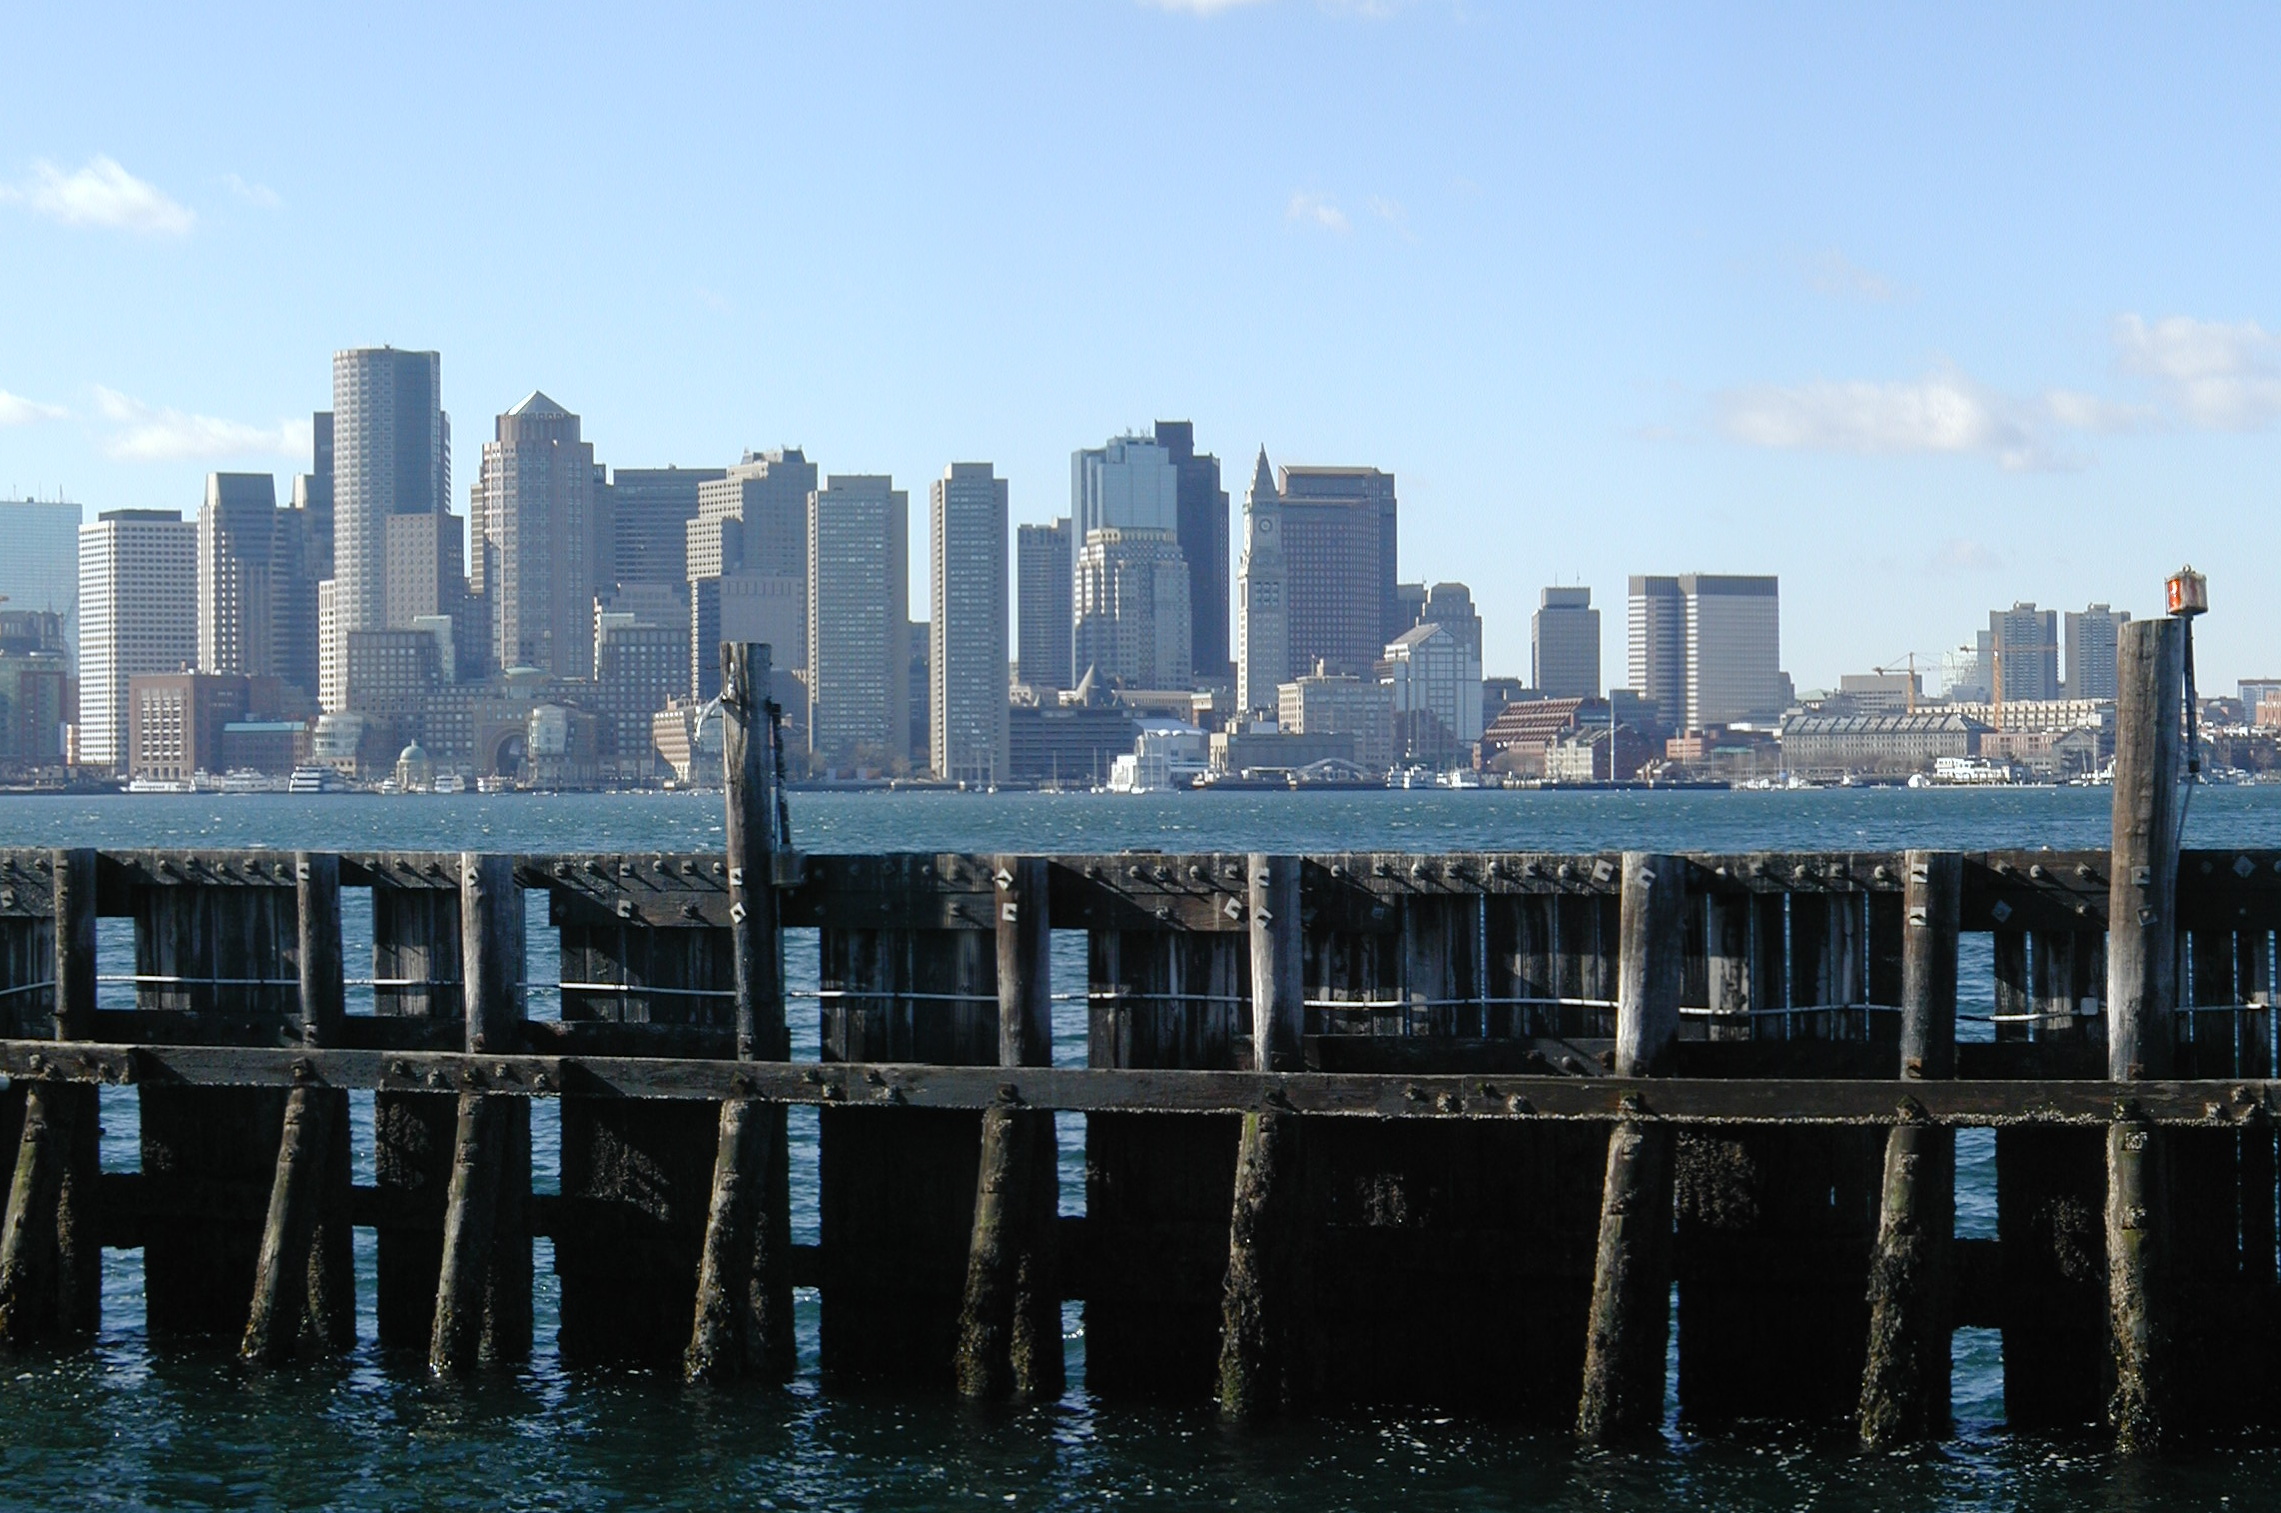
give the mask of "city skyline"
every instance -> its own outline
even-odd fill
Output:
[[[1526,667],[1528,615],[1542,583],[1621,584],[1643,530],[1666,566],[1782,575],[1794,624],[1824,628],[1790,668],[1803,687],[1963,639],[1992,602],[2152,607],[2161,576],[2186,559],[2221,569],[2199,651],[2214,674],[2267,674],[2281,611],[2249,595],[2277,548],[2234,524],[2264,509],[2281,462],[2278,313],[2258,257],[2277,213],[2260,194],[2277,106],[2254,76],[2277,22],[2247,12],[2185,28],[2115,13],[2055,51],[2035,18],[1928,9],[1899,32],[1865,15],[1668,10],[1630,21],[1446,6],[1283,4],[1209,8],[1130,6],[690,15],[710,54],[798,56],[760,113],[680,86],[682,57],[629,16],[556,32],[505,16],[453,17],[442,49],[419,22],[354,46],[331,16],[300,27],[65,11],[21,18],[27,52],[105,58],[104,70],[28,78],[0,156],[0,210],[17,272],[0,311],[0,488],[110,507],[193,507],[206,472],[299,468],[307,416],[328,401],[307,355],[371,341],[446,352],[456,480],[476,477],[485,420],[537,387],[582,413],[598,452],[634,466],[712,460],[777,443],[907,479],[980,455],[1010,481],[1015,521],[1052,519],[1068,448],[1167,413],[1194,417],[1200,450],[1377,465],[1404,480],[1406,576],[1475,580],[1495,669]],[[426,106],[388,133],[274,131],[380,84]],[[1116,237],[1085,236],[1107,164],[1165,165]],[[913,234],[980,191],[1008,209],[950,247]],[[549,159],[501,185],[476,144],[536,136]],[[947,122],[917,104],[945,68],[986,82]],[[1313,107],[1324,77],[1371,76],[1368,104],[1329,116]],[[533,234],[565,200],[626,206],[565,236]],[[609,126],[576,102],[604,96],[672,104]],[[859,85],[883,101],[859,120],[821,107]],[[204,81],[250,74],[275,88],[216,99]],[[736,194],[753,181],[803,185],[804,199]],[[507,50],[533,66],[501,80],[479,64]],[[704,238],[665,207],[704,207]],[[1123,317],[1140,300],[1177,327]]]

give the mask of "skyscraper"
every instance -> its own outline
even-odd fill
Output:
[[[1189,571],[1191,611],[1191,656],[1197,681],[1218,684],[1233,673],[1229,641],[1229,495],[1222,486],[1217,456],[1195,452],[1193,423],[1186,421],[1157,421],[1152,438],[1166,453],[1176,473],[1177,521],[1176,536]]]
[[[1468,585],[1457,582],[1440,582],[1428,588],[1411,626],[1434,624],[1442,625],[1458,643],[1470,652],[1477,669],[1482,659],[1483,639],[1482,621],[1473,603]]]
[[[76,649],[79,638],[79,535],[83,510],[76,502],[25,499],[0,501],[0,537],[8,546],[0,555],[0,590],[10,611],[51,611],[62,617],[66,654]]]
[[[79,531],[79,595],[82,619],[80,718],[80,761],[106,767],[124,761],[130,677],[138,674],[176,672],[193,665],[198,653],[197,586],[198,529],[175,510],[125,510],[105,511]]]
[[[2117,659],[2120,627],[2129,621],[2129,611],[2117,611],[2103,603],[2094,603],[2082,612],[2069,612],[2065,615],[2066,673],[2064,696],[2073,699],[2112,699],[2117,697]]]
[[[1276,686],[1299,671],[1321,665],[1333,673],[1369,673],[1385,646],[1411,627],[1396,581],[1398,510],[1394,476],[1374,468],[1292,466],[1272,474],[1262,448],[1246,506],[1245,586],[1239,589],[1239,614],[1243,617],[1240,689],[1246,709],[1276,710]]]
[[[1184,557],[1170,531],[1102,526],[1090,532],[1078,554],[1074,608],[1076,626],[1074,665],[1134,688],[1183,689],[1191,685],[1189,578]]]
[[[818,469],[796,448],[761,453],[749,451],[720,478],[699,483],[697,515],[685,529],[686,570],[690,581],[693,694],[708,699],[719,689],[719,645],[724,641],[769,643],[775,668],[790,670],[806,668],[810,577],[809,502],[818,484]]]
[[[1074,686],[1075,676],[1071,667],[1074,615],[1071,595],[1074,575],[1071,519],[1064,517],[1047,524],[1022,524],[1017,531],[1018,627],[1018,665],[1020,681],[1041,694]]]
[[[1629,580],[1627,667],[1627,686],[1655,705],[1659,722],[1675,733],[1691,728],[1686,709],[1686,605],[1677,576],[1634,575]]]
[[[809,742],[820,764],[830,768],[855,766],[888,771],[908,750],[909,699],[907,494],[880,475],[834,475],[807,502],[807,681]]]
[[[320,410],[312,415],[312,470],[298,488],[294,506],[307,511],[307,529],[316,554],[309,562],[319,582],[332,576],[335,529],[335,484],[334,413]]]
[[[615,468],[609,480],[611,543],[607,580],[617,583],[663,583],[684,586],[687,580],[687,525],[698,516],[700,485],[725,478],[726,469],[669,467],[649,469]]]
[[[1599,698],[1601,687],[1600,611],[1591,607],[1589,587],[1548,587],[1541,591],[1540,608],[1532,618],[1532,685],[1541,696],[1555,698]]]
[[[584,679],[594,674],[594,595],[604,587],[606,541],[600,529],[592,444],[581,439],[579,418],[537,390],[496,419],[495,439],[482,448],[483,587],[492,631],[492,658],[499,667],[533,666],[561,678]]]
[[[275,635],[278,596],[294,589],[289,577],[280,574],[276,551],[281,543],[274,478],[270,474],[215,473],[208,476],[205,499],[197,519],[198,644],[197,665],[200,672],[271,676],[277,673]]]
[[[449,496],[449,425],[440,403],[440,354],[381,348],[337,351],[333,364],[333,638],[325,653],[325,681],[336,696],[345,686],[345,638],[351,632],[389,626],[390,521],[401,516],[446,516]],[[404,561],[415,544],[407,538],[396,554]],[[432,526],[427,544],[440,552]]]
[[[932,612],[929,630],[929,761],[938,778],[987,783],[1011,774],[1009,754],[1007,629],[1008,608],[1007,557],[1008,487],[988,463],[954,463],[931,486],[930,573]]]
[[[2059,620],[2057,611],[2039,609],[2033,602],[2017,602],[2008,610],[1990,612],[1989,621],[1987,682],[1993,699],[1999,702],[2052,700],[2061,697]]]

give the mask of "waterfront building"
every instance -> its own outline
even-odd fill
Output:
[[[119,766],[127,756],[129,680],[137,674],[177,672],[195,665],[197,654],[197,527],[175,510],[123,509],[103,512],[79,531],[79,599],[81,610],[79,760],[90,767]]]
[[[440,532],[431,521],[426,531],[405,531],[393,523],[401,517],[447,517],[449,493],[449,424],[440,404],[440,354],[382,348],[336,351],[333,362],[332,486],[334,659],[345,655],[346,634],[402,624],[402,605],[425,605],[415,613],[437,613],[437,602],[460,597],[438,581],[447,564]],[[392,569],[399,567],[413,579],[392,593]],[[456,523],[450,531],[454,555],[459,555]]]
[[[1282,731],[1302,735],[1346,735],[1356,743],[1348,758],[1369,771],[1384,771],[1393,764],[1395,722],[1393,688],[1377,679],[1325,672],[1319,669],[1280,686],[1276,724]]]
[[[2066,671],[2062,695],[2074,699],[2112,699],[2117,697],[2117,662],[2120,628],[2130,620],[2129,611],[2117,611],[2105,603],[2093,603],[2085,611],[2065,613],[2064,620]]]
[[[1229,636],[1230,498],[1222,484],[1218,457],[1196,452],[1191,421],[1159,421],[1153,426],[1153,439],[1166,453],[1177,475],[1177,539],[1190,573],[1191,657],[1196,680],[1218,686],[1234,675]]]
[[[1835,775],[1846,773],[1911,773],[1930,769],[1939,758],[1978,754],[1985,724],[1953,709],[1910,714],[1796,715],[1784,719],[1779,728],[1783,765],[1795,775]]]
[[[909,748],[909,697],[907,495],[883,475],[835,475],[807,500],[806,656],[809,742],[818,763],[827,769],[858,768],[884,773],[903,763]]]
[[[932,613],[927,636],[929,765],[938,778],[988,784],[1011,772],[1008,748],[1007,562],[1008,485],[988,463],[954,463],[930,489],[930,578]]]
[[[588,678],[594,670],[594,596],[607,585],[606,538],[597,497],[593,446],[582,439],[580,418],[536,389],[495,420],[495,438],[483,446],[480,485],[481,589],[490,623],[492,666],[533,667],[565,679]]]
[[[1074,629],[1073,597],[1074,565],[1071,519],[1064,517],[1045,524],[1022,524],[1017,531],[1018,633],[1017,669],[1020,682],[1042,697],[1073,686],[1077,675],[1071,667]]]
[[[74,658],[79,644],[79,535],[83,508],[74,501],[25,499],[0,501],[0,539],[7,541],[7,551],[0,554],[0,594],[10,611],[51,611],[60,617],[65,657]]]
[[[1575,697],[1510,702],[1483,734],[1480,746],[1486,767],[1523,777],[1544,777],[1547,752],[1554,743],[1573,732],[1590,727],[1608,728],[1613,724],[1610,701]]]
[[[1597,698],[1601,691],[1600,612],[1591,606],[1591,590],[1581,586],[1542,588],[1539,607],[1531,621],[1532,685],[1542,696]]]
[[[1138,727],[1130,712],[1104,697],[1082,702],[1018,705],[1009,714],[1010,771],[1016,780],[1056,786],[1090,787],[1105,784],[1116,757],[1133,749]]]
[[[650,621],[629,610],[596,610],[594,634],[594,712],[599,719],[598,754],[605,776],[624,781],[648,781],[657,775],[658,762],[653,739],[653,717],[688,686],[689,638],[683,625]]]
[[[1390,688],[1396,760],[1445,767],[1468,765],[1482,736],[1480,655],[1445,624],[1427,623],[1405,632],[1386,646],[1379,679]]]
[[[1185,689],[1191,684],[1189,574],[1174,534],[1168,529],[1101,527],[1088,532],[1077,559],[1074,664],[1134,688]]]

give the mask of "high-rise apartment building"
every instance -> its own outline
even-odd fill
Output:
[[[50,611],[61,617],[66,656],[78,645],[79,540],[82,512],[80,504],[59,500],[26,500],[0,500],[0,537],[8,549],[0,554],[0,591],[10,611]]]
[[[1589,587],[1554,587],[1541,590],[1540,607],[1531,621],[1531,684],[1541,696],[1556,698],[1598,698],[1601,690],[1600,612],[1591,606]]]
[[[495,439],[483,447],[481,480],[482,589],[491,626],[493,662],[500,667],[534,667],[560,678],[586,679],[594,673],[594,596],[607,585],[604,537],[597,498],[592,444],[582,439],[579,417],[536,390],[495,421]]]
[[[931,486],[930,555],[931,616],[928,651],[929,763],[938,778],[987,784],[1011,773],[1009,756],[1007,627],[1009,603],[1007,561],[1008,485],[987,462],[952,464]]]
[[[1064,517],[1047,524],[1022,524],[1017,530],[1018,670],[1021,682],[1041,695],[1075,686],[1075,674],[1071,666],[1074,622],[1072,595],[1074,572],[1071,519]]]
[[[1397,585],[1398,509],[1394,475],[1372,468],[1291,466],[1273,474],[1262,448],[1246,506],[1245,557],[1239,594],[1241,699],[1247,709],[1276,710],[1275,688],[1299,670],[1323,663],[1331,672],[1366,673],[1376,665],[1383,648],[1411,626]]]
[[[105,511],[79,531],[79,597],[82,621],[80,716],[80,761],[93,766],[115,766],[125,759],[130,678],[138,674],[177,672],[194,665],[198,652],[198,528],[175,510],[123,510]]]
[[[1655,704],[1659,721],[1674,732],[1733,723],[1779,718],[1789,699],[1787,680],[1780,670],[1778,580],[1772,576],[1686,574],[1675,576],[1633,576],[1630,581],[1628,669],[1631,690]]]
[[[909,689],[907,495],[881,475],[836,475],[809,497],[807,507],[806,676],[810,746],[820,764],[830,768],[861,767],[884,771],[902,760],[908,749]]]
[[[720,478],[699,483],[697,515],[685,529],[685,561],[690,585],[693,695],[704,700],[718,692],[722,641],[769,643],[774,667],[795,671],[807,667],[810,575],[809,517],[811,496],[818,490],[818,469],[796,448],[761,453],[749,451]]]
[[[700,486],[726,477],[726,469],[674,467],[646,469],[617,468],[611,472],[608,489],[611,542],[606,577],[612,583],[667,583],[683,587],[688,580],[687,527],[698,515]]]
[[[327,685],[345,688],[345,637],[353,631],[384,628],[391,622],[390,561],[442,563],[441,530],[431,525],[424,543],[407,535],[392,541],[391,522],[401,517],[449,517],[449,423],[440,404],[440,354],[383,348],[337,351],[333,364],[333,637],[325,652]],[[408,602],[431,602],[439,597],[433,578]],[[413,555],[423,543],[430,551],[424,559]]]
[[[1192,421],[1156,421],[1152,438],[1166,453],[1176,473],[1177,519],[1176,536],[1190,573],[1191,655],[1197,681],[1218,685],[1233,675],[1229,635],[1230,584],[1229,495],[1221,485],[1220,465],[1216,455],[1196,453]]]
[[[1982,646],[1984,684],[1995,703],[2050,700],[2061,698],[2059,612],[2039,609],[2033,602],[2016,602],[2010,609],[1990,612],[1987,637]]]
[[[2105,603],[2094,603],[2081,612],[2067,612],[2064,618],[2066,669],[2063,697],[2070,699],[2112,699],[2117,697],[2117,662],[2120,628],[2130,620],[2128,610],[2118,611]]]
[[[1090,531],[1079,551],[1074,595],[1075,667],[1133,688],[1182,689],[1191,685],[1189,573],[1173,533],[1164,529],[1102,527]]]

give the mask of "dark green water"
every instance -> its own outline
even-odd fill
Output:
[[[1674,1423],[1658,1446],[1617,1454],[1581,1454],[1563,1438],[1437,1415],[1360,1414],[1236,1436],[1205,1413],[1100,1407],[1085,1394],[1081,1316],[1066,1314],[1072,1389],[1048,1409],[979,1412],[931,1402],[825,1397],[816,1389],[813,1295],[802,1306],[803,1375],[792,1387],[692,1392],[667,1379],[571,1374],[552,1353],[551,1253],[539,1242],[539,1353],[511,1380],[434,1383],[420,1361],[385,1358],[371,1342],[370,1235],[360,1235],[365,1344],[346,1363],[250,1374],[219,1352],[153,1351],[143,1333],[139,1254],[107,1254],[104,1331],[94,1352],[0,1361],[0,1505],[171,1507],[866,1507],[1610,1508],[1614,1507],[2164,1509],[2281,1506],[2281,1451],[2206,1451],[2150,1467],[2115,1463],[2095,1443],[2016,1438],[2003,1428],[1997,1341],[1989,1330],[1957,1335],[1957,1436],[1940,1448],[1876,1458],[1775,1425],[1697,1437]],[[809,850],[1406,849],[1799,849],[2104,845],[2108,796],[2102,790],[1878,791],[1765,794],[1392,793],[1327,796],[796,796],[797,841]],[[223,846],[541,850],[712,848],[722,837],[718,798],[673,795],[585,797],[0,799],[0,845]],[[2281,846],[2281,789],[2210,789],[2194,797],[2189,845]],[[1969,1133],[1960,1142],[1959,1232],[1993,1233],[1989,1140]],[[795,1114],[796,1239],[815,1238],[813,1117]],[[108,1170],[137,1164],[133,1095],[106,1093],[104,1157]],[[1063,1209],[1082,1209],[1081,1122],[1063,1126]],[[541,909],[533,911],[529,977],[552,982],[556,963]],[[534,1118],[540,1186],[552,1186],[555,1125],[543,1101]],[[1082,1059],[1082,1008],[1057,1014],[1057,1059]],[[1986,1010],[1985,947],[1964,962],[1966,1013]],[[125,922],[105,922],[103,971],[131,970]],[[369,911],[352,889],[345,925],[352,964],[369,935]],[[814,1054],[815,1002],[796,999],[796,1053]],[[813,947],[788,943],[794,989],[813,989]],[[370,1182],[369,1097],[359,1103],[358,1180]],[[1083,954],[1061,950],[1056,978],[1077,981]]]

